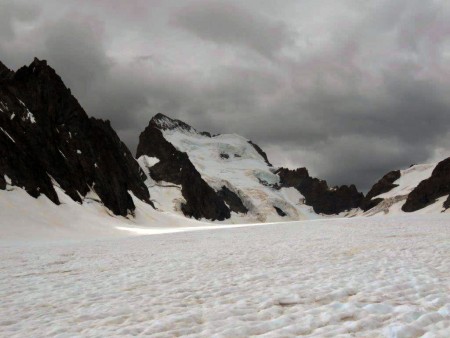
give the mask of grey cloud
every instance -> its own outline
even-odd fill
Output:
[[[63,76],[67,85],[73,89],[79,96],[86,96],[96,82],[101,81],[107,81],[105,75],[109,70],[111,62],[106,55],[101,37],[87,21],[80,25],[73,21],[68,20],[64,20],[46,27],[46,36],[44,40],[44,48],[43,53],[50,62],[53,67]]]
[[[14,29],[13,25],[16,23],[25,22],[33,20],[40,14],[38,8],[35,4],[24,2],[18,1],[14,1],[2,0],[2,3],[0,3],[0,38],[8,40],[14,38]]]
[[[229,1],[202,1],[192,3],[177,12],[172,21],[175,25],[192,33],[202,39],[213,42],[246,47],[254,50],[264,56],[268,57],[272,57],[284,47],[293,41],[293,34],[283,22],[274,22],[267,18],[247,10]]]

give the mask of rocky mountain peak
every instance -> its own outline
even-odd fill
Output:
[[[9,80],[0,83],[0,100],[1,104],[0,125],[2,132],[0,136],[0,177],[7,176],[13,186],[23,187],[33,198],[44,194],[56,204],[60,203],[55,185],[75,201],[82,203],[88,193],[95,192],[103,204],[117,215],[126,215],[134,210],[135,206],[129,191],[141,200],[150,203],[149,197],[140,168],[128,149],[120,140],[108,122],[88,117],[86,113],[55,71],[46,61],[35,58],[32,63],[19,69]],[[5,181],[0,179],[0,190],[5,188]]]
[[[44,75],[48,77],[48,79],[56,80],[59,84],[63,84],[62,79],[58,76],[56,72],[53,68],[49,66],[46,60],[41,60],[35,57],[30,65],[21,67],[15,74],[15,78],[19,80],[22,78],[28,78],[33,75],[35,77],[43,76]]]
[[[194,128],[182,121],[175,119],[169,117],[161,113],[158,113],[151,119],[150,124],[155,127],[161,130],[172,130],[176,129],[190,132],[197,133],[197,132]]]
[[[171,130],[179,128],[190,131],[189,126],[181,121],[171,119],[162,114],[157,114],[150,122],[147,128],[143,131],[139,137],[139,143],[137,149],[137,158],[144,156],[155,157],[160,161],[149,169],[150,176],[156,181],[170,182],[179,185],[183,196],[186,202],[181,207],[184,214],[189,217],[193,217],[198,219],[203,218],[214,220],[223,220],[230,217],[230,211],[222,199],[218,195],[203,179],[190,160],[187,154],[178,150],[169,142],[164,138],[162,130]]]

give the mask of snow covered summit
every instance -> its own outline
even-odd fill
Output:
[[[214,220],[223,220],[231,218],[231,222],[263,222],[317,218],[319,213],[314,210],[314,203],[309,205],[299,190],[293,185],[289,185],[284,182],[277,169],[272,167],[263,150],[250,140],[235,134],[221,134],[213,136],[206,132],[200,132],[183,122],[158,113],[151,120],[148,126],[141,135],[137,151],[138,162],[149,178],[146,183],[155,206],[162,210],[181,213],[185,215]],[[355,206],[342,206],[348,210]],[[324,190],[331,191],[325,183]],[[324,181],[317,180],[322,186]]]

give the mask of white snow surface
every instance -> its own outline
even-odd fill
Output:
[[[24,103],[24,102],[19,99],[18,98],[19,103],[24,107],[26,114],[24,118],[23,117],[23,121],[27,120],[34,124],[36,121],[34,116],[29,110]]]
[[[1,126],[0,129],[14,144],[15,142],[15,140],[11,137],[9,133],[7,133]]]
[[[0,190],[0,242],[8,243],[12,241],[39,241],[82,240],[96,238],[122,237],[127,235],[140,233],[139,229],[152,226],[152,233],[189,226],[196,227],[206,225],[178,215],[157,211],[131,194],[136,207],[135,213],[127,218],[113,215],[110,211],[101,204],[100,199],[94,191],[87,194],[82,204],[75,202],[62,191],[58,186],[54,186],[61,204],[57,206],[44,195],[36,199],[32,197],[23,189],[9,185],[10,178],[4,177],[8,184],[6,190]]]
[[[320,217],[308,206],[303,203],[304,197],[294,188],[287,188],[275,189],[269,186],[279,183],[279,177],[273,173],[274,169],[268,166],[262,157],[246,139],[236,134],[224,134],[208,137],[197,133],[194,129],[190,130],[176,128],[162,131],[165,138],[179,150],[187,153],[191,161],[204,179],[216,192],[224,186],[238,195],[249,211],[246,215],[233,213],[231,218],[221,223],[245,223],[311,219]],[[279,216],[274,207],[280,208],[288,216],[284,217]],[[152,188],[149,192],[152,196]]]
[[[156,337],[250,337],[450,337],[450,216],[445,214],[303,221],[238,228],[224,228],[147,236],[87,240],[83,241],[31,242],[0,241],[0,336],[5,337],[117,337],[151,336]],[[81,228],[79,232],[91,233],[91,229]]]
[[[82,205],[71,200],[55,185],[61,203],[58,207],[44,196],[34,199],[22,189],[11,185],[7,177],[7,188],[0,193],[0,337],[80,336],[85,337],[141,336],[164,337],[182,336],[195,337],[246,337],[259,335],[265,337],[450,337],[450,213],[437,214],[307,220],[298,222],[262,224],[215,225],[156,210],[132,196],[136,206],[134,217],[115,217],[101,205],[94,189],[85,197]]]

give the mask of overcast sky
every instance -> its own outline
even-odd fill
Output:
[[[198,129],[218,133],[237,133],[253,140],[265,150],[274,164],[291,167],[306,166],[312,174],[328,180],[332,184],[354,183],[363,190],[388,171],[450,156],[450,2],[421,0],[279,0],[212,1],[134,0],[18,1],[0,0],[0,60],[13,70],[31,62],[34,56],[44,59],[58,72],[90,115],[110,120],[120,136],[134,153],[139,134],[158,111],[181,119]]]

